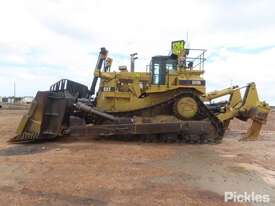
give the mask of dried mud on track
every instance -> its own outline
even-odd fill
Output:
[[[70,205],[147,205],[238,205],[231,203],[224,203],[224,191],[247,192],[254,192],[262,194],[269,194],[272,202],[264,205],[275,205],[275,123],[275,111],[270,115],[268,123],[264,128],[262,139],[255,142],[238,142],[247,125],[235,121],[231,126],[222,143],[217,145],[158,144],[133,142],[104,141],[65,139],[53,142],[28,145],[8,145],[7,140],[15,134],[16,127],[21,117],[26,112],[19,110],[0,110],[0,197],[1,205],[9,206],[18,205],[53,205],[57,206]]]

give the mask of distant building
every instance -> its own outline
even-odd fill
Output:
[[[2,97],[2,102],[4,103],[8,103],[9,102],[9,98],[7,97]]]
[[[26,96],[21,98],[23,99],[22,100],[21,99],[22,103],[28,104],[31,104],[34,98],[31,96]]]
[[[26,96],[24,97],[1,97],[0,102],[8,104],[31,104],[31,102],[32,102],[34,98],[30,96]]]

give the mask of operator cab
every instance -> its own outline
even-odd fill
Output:
[[[177,69],[177,59],[176,59],[171,56],[153,56],[151,62],[151,70],[152,80],[152,84],[157,85],[165,85],[166,74],[171,71],[176,71]]]
[[[181,40],[179,41],[173,41],[171,44],[171,55],[165,56],[156,56],[152,57],[150,69],[151,69],[151,77],[152,77],[151,81],[153,85],[165,85],[166,83],[166,74],[173,73],[173,71],[177,71],[178,63],[179,63],[178,58],[180,55],[184,53],[185,47],[185,41]],[[185,65],[185,60],[184,63]]]
[[[170,55],[166,56],[156,56],[152,57],[151,62],[149,66],[151,75],[151,85],[166,85],[166,79],[169,79],[169,75],[180,71],[191,74],[199,75],[203,73],[205,57],[204,56],[206,50],[202,49],[190,49],[185,48],[185,41],[182,40],[178,41],[173,41],[171,45],[171,51]],[[168,78],[165,76],[168,75]]]

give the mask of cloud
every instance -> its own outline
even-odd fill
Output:
[[[89,0],[81,0],[77,1],[69,0],[31,0],[25,1],[11,0],[1,2],[0,13],[0,23],[1,27],[0,38],[0,95],[12,95],[12,90],[13,81],[17,81],[18,95],[34,95],[37,90],[44,90],[60,78],[68,78],[89,85],[91,84],[92,71],[97,59],[97,53],[102,46],[106,46],[114,60],[113,68],[117,69],[119,65],[129,65],[128,54],[138,51],[139,57],[136,68],[143,71],[153,55],[164,55],[169,53],[171,40],[186,39],[188,33],[191,48],[204,48],[208,50],[205,77],[208,83],[208,90],[219,89],[235,84],[245,84],[251,81],[256,81],[262,98],[275,105],[275,96],[272,90],[275,78],[274,66],[275,26],[275,3],[271,0],[255,1],[257,0],[229,1],[224,0],[188,1],[177,0],[163,1],[148,1],[142,0],[135,2],[124,0],[111,1]]]

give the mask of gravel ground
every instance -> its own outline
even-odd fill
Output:
[[[275,205],[275,123],[275,112],[272,112],[265,127],[260,140],[251,142],[238,142],[248,125],[241,123],[237,120],[233,122],[222,143],[217,145],[158,144],[133,142],[105,141],[65,139],[53,142],[28,145],[10,145],[6,141],[15,134],[15,130],[20,118],[27,111],[21,110],[0,110],[0,195],[1,205],[9,206],[18,205],[53,205],[57,206],[70,205],[123,205],[199,205],[238,205],[231,203],[224,203],[224,191],[245,192],[253,192],[270,195],[271,203],[267,204],[251,204],[255,205]]]

